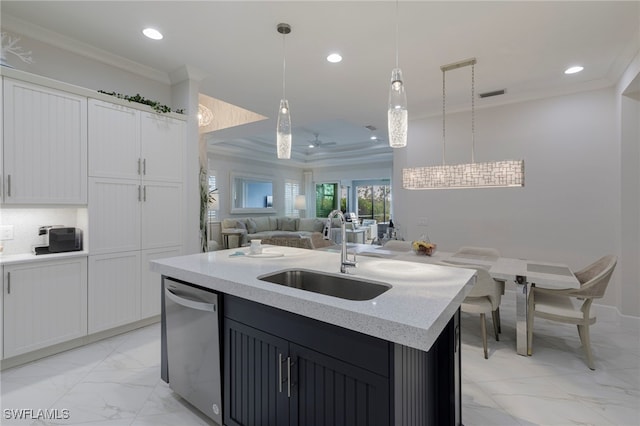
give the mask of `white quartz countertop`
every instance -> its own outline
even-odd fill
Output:
[[[87,257],[89,253],[86,251],[71,251],[73,252],[50,253],[48,254],[36,255],[32,253],[28,253],[5,255],[7,254],[0,255],[0,265],[8,265],[24,263],[49,261],[56,260],[61,260],[78,257]]]
[[[193,284],[260,303],[393,342],[426,351],[430,348],[460,305],[474,282],[474,270],[454,268],[396,260],[359,256],[357,268],[349,268],[349,274],[359,278],[390,284],[392,288],[376,298],[366,301],[353,301],[288,287],[259,280],[258,276],[288,269],[305,269],[330,274],[339,274],[340,253],[275,246],[264,246],[264,253],[284,254],[280,257],[248,257],[248,248],[225,250],[151,261],[151,270]],[[240,251],[246,255],[229,256]]]

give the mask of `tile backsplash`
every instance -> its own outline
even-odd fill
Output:
[[[4,205],[0,211],[0,224],[5,225],[13,225],[13,239],[9,240],[0,241],[3,246],[3,254],[7,255],[28,253],[32,252],[34,246],[43,244],[44,240],[43,236],[38,235],[38,230],[41,226],[60,225],[67,227],[75,227],[80,228],[83,232],[84,246],[86,249],[87,234],[88,230],[87,223],[87,209],[84,207],[76,207],[44,208],[6,207]]]

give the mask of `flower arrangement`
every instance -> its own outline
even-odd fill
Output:
[[[435,252],[436,248],[436,244],[426,241],[421,240],[417,241],[412,241],[412,248],[415,253],[420,255],[424,255],[431,256]]]

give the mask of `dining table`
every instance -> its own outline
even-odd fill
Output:
[[[514,282],[516,286],[515,296],[516,300],[516,353],[526,356],[531,355],[531,350],[528,346],[527,335],[528,314],[527,303],[532,286],[555,289],[564,289],[579,288],[580,284],[570,267],[562,263],[497,256],[466,254],[450,252],[436,251],[430,255],[416,253],[412,250],[391,250],[381,246],[370,244],[347,244],[348,253],[354,253],[358,255],[371,256],[407,261],[437,264],[445,261],[449,266],[462,265],[469,265],[481,267],[487,270],[492,278],[499,281]],[[334,245],[324,250],[336,249]]]

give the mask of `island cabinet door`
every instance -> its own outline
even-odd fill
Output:
[[[289,343],[292,362],[290,383],[291,387],[290,416],[290,425],[307,426],[390,426],[389,397],[389,383],[388,379],[363,369],[301,346]]]
[[[289,398],[287,392],[287,369],[289,358],[287,341],[226,318],[225,322],[224,391],[224,423],[228,426],[289,426]]]

